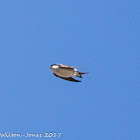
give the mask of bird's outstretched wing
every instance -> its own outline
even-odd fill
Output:
[[[75,68],[73,66],[69,66],[61,64],[58,65],[62,68],[66,68],[73,69]]]
[[[57,77],[62,78],[62,79],[74,82],[82,82],[71,77],[63,77],[59,76],[54,73],[53,74]]]
[[[77,67],[64,65],[65,64],[60,64],[58,65],[62,68],[70,68],[75,69],[73,68],[78,69],[87,69],[85,68]]]

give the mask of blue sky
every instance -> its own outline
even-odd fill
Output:
[[[19,133],[21,134],[32,133],[45,135],[45,132],[61,133],[60,137],[50,138],[55,140],[59,139],[66,140],[83,140],[87,139],[100,140],[140,140],[140,60],[140,1],[124,0],[100,0],[96,1],[90,0],[86,1],[82,0],[72,0],[68,1],[64,0],[31,0],[29,1],[9,0],[0,2],[0,28],[0,95],[0,113],[0,133]],[[82,67],[87,69],[79,69],[82,71],[89,71],[89,74],[85,75],[80,83],[75,83],[66,81],[53,76],[49,68],[53,63],[60,63],[78,67]],[[28,139],[28,138],[21,137],[20,139]],[[39,139],[33,137],[29,139]],[[18,139],[20,138],[9,138],[12,139]],[[41,139],[46,139],[44,136]]]

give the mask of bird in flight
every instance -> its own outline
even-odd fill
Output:
[[[81,78],[82,78],[83,73],[84,74],[86,74],[89,72],[80,72],[74,67],[66,65],[60,64],[54,64],[50,66],[50,68],[55,76],[63,79],[66,80],[74,82],[82,82],[79,80],[77,80],[73,78],[75,76]]]

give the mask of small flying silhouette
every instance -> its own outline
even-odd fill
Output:
[[[87,74],[89,72],[80,72],[74,67],[66,65],[60,64],[54,64],[50,66],[50,68],[55,76],[63,79],[66,80],[74,82],[82,82],[79,80],[77,80],[72,77],[74,76],[78,76],[76,77],[82,78],[83,73],[84,74]]]

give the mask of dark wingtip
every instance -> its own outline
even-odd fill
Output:
[[[82,78],[83,73],[84,74],[88,74],[88,72],[78,72],[78,74],[76,76],[80,78]]]

